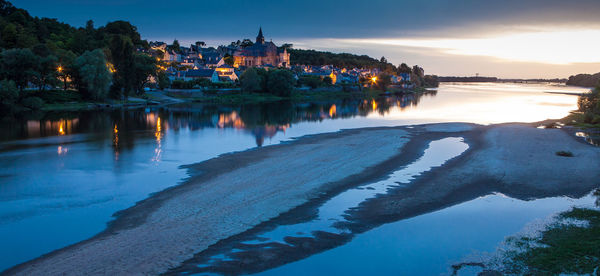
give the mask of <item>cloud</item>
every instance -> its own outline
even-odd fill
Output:
[[[330,47],[349,48],[355,47],[359,48],[368,45],[375,45],[432,49],[450,55],[479,56],[496,58],[500,60],[549,64],[599,63],[600,57],[596,40],[600,37],[600,30],[564,30],[552,30],[515,33],[473,38],[390,38],[328,39],[326,43],[315,43],[319,44],[326,44]]]

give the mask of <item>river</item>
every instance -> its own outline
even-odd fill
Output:
[[[443,122],[466,122],[484,124],[511,122],[532,122],[563,117],[576,108],[577,96],[559,93],[583,93],[586,89],[549,84],[449,83],[422,95],[394,95],[376,100],[355,100],[351,99],[305,103],[280,102],[261,104],[222,106],[198,104],[182,104],[144,109],[78,112],[54,112],[31,114],[3,124],[0,142],[0,271],[52,251],[91,237],[104,229],[114,213],[129,207],[152,194],[179,183],[188,175],[180,166],[199,162],[227,153],[276,144],[306,135],[363,127],[408,125]],[[400,272],[434,274],[445,273],[452,262],[471,252],[492,250],[506,236],[518,231],[534,219],[543,218],[576,204],[588,204],[592,199],[549,198],[525,202],[494,194],[432,213],[386,225],[355,237],[353,241],[341,247],[263,273],[266,274],[310,274],[327,271],[334,273],[369,273],[376,266],[385,274],[396,273],[399,266],[406,268]],[[430,152],[445,161],[444,150]],[[415,266],[421,260],[432,264],[426,268]],[[459,138],[438,143],[453,143],[460,146]]]

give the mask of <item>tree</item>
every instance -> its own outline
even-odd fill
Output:
[[[0,114],[4,114],[9,113],[13,110],[15,104],[19,97],[19,91],[14,82],[7,80],[2,80],[0,83]]]
[[[247,47],[254,45],[254,41],[253,43],[250,39],[243,39],[243,40],[240,45],[240,46],[244,48]]]
[[[256,92],[260,91],[262,89],[261,84],[261,78],[256,69],[254,68],[248,68],[248,69],[244,71],[240,77],[240,82],[242,91],[247,93]]]
[[[166,88],[170,85],[170,82],[165,72],[163,71],[162,71],[157,74],[157,83],[160,90],[164,90]]]
[[[380,63],[388,64],[387,63],[389,62],[387,60],[383,55],[380,59]]]
[[[391,75],[384,73],[380,74],[377,77],[376,85],[380,90],[385,91],[387,88],[391,83]]]
[[[276,95],[283,96],[291,96],[296,81],[291,71],[283,69],[280,69],[269,72],[268,82],[267,84],[269,92]]]
[[[201,41],[196,41],[198,42],[195,42],[196,47],[199,48],[206,46],[205,42]]]
[[[68,50],[58,49],[56,53],[57,54],[58,62],[57,60],[58,65],[57,69],[59,78],[62,78],[63,82],[63,87],[65,91],[68,89],[68,85],[67,80],[70,79],[72,80],[77,79],[78,73],[74,63],[77,56],[73,52]]]
[[[17,44],[18,34],[17,30],[16,25],[12,24],[13,23],[8,23],[2,30],[1,34],[2,42],[1,46],[5,48],[12,48],[16,47]]]
[[[34,54],[30,49],[12,49],[4,51],[0,54],[2,74],[4,78],[14,81],[20,91],[27,87],[28,83],[34,79],[37,75],[36,69],[39,67],[39,57]]]
[[[228,54],[227,53],[224,57],[224,63],[229,65],[232,66],[234,65],[235,61],[234,62],[234,57]]]
[[[293,48],[293,44],[287,43],[284,44],[280,46],[281,49],[285,49],[288,50],[292,48]]]
[[[98,49],[92,51],[87,51],[75,60],[75,65],[78,70],[82,85],[81,91],[84,96],[95,100],[104,100],[108,94],[111,82],[111,74],[107,68],[105,55],[102,50]]]
[[[135,70],[134,51],[135,51],[133,43],[129,37],[122,35],[115,35],[111,37],[109,46],[112,59],[116,71],[113,75],[113,79],[112,96],[117,98],[124,97],[128,97],[130,92],[134,91]]]
[[[333,83],[333,81],[331,77],[329,76],[327,76],[323,78],[323,83],[325,83],[327,85],[332,85]]]
[[[403,63],[399,66],[398,71],[400,73],[404,73],[409,74],[413,71],[412,70],[406,63]]]
[[[323,84],[323,81],[317,76],[301,76],[300,79],[300,83],[303,85],[305,85],[313,89],[314,89],[318,87]]]
[[[172,44],[168,46],[168,49],[173,51],[177,53],[180,53],[181,51],[181,47],[177,39],[175,39]]]
[[[156,60],[150,56],[142,53],[135,53],[134,56],[134,79],[133,79],[135,91],[138,96],[144,93],[144,88],[145,84],[149,81],[149,76],[156,76],[157,71]]]
[[[49,55],[45,57],[39,57],[39,62],[36,70],[37,72],[33,80],[34,83],[38,85],[40,91],[43,91],[48,84],[54,86],[58,83],[57,77],[58,73],[57,71],[58,69],[56,65],[57,61],[57,56]]]

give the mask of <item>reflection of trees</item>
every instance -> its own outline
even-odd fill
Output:
[[[263,143],[264,139],[274,137],[278,132],[285,131],[290,125],[300,122],[309,122],[368,115],[374,112],[384,115],[396,106],[399,110],[418,105],[422,96],[435,96],[436,92],[432,91],[421,94],[397,94],[375,99],[344,99],[303,103],[285,101],[257,104],[231,105],[180,104],[154,110],[120,110],[100,112],[96,111],[61,113],[49,113],[39,118],[9,122],[9,127],[3,130],[1,140],[59,135],[61,125],[65,134],[90,133],[99,136],[98,143],[104,143],[107,139],[112,140],[115,152],[132,149],[139,138],[148,138],[157,139],[158,117],[161,121],[160,132],[168,130],[177,132],[181,129],[196,130],[207,128],[235,128],[245,131],[254,136],[259,146]]]

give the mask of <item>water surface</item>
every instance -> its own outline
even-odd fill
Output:
[[[179,166],[199,162],[225,153],[275,144],[300,136],[362,127],[391,126],[444,122],[470,122],[484,124],[507,122],[530,122],[563,117],[576,108],[577,97],[571,95],[551,94],[545,92],[584,92],[584,89],[544,84],[458,84],[444,84],[437,90],[421,95],[404,94],[373,100],[343,100],[302,103],[281,102],[264,104],[223,106],[195,104],[183,104],[160,108],[98,112],[56,112],[32,114],[16,120],[4,121],[0,137],[0,270],[85,239],[103,230],[116,211],[124,209],[156,192],[177,184],[187,175]]]

